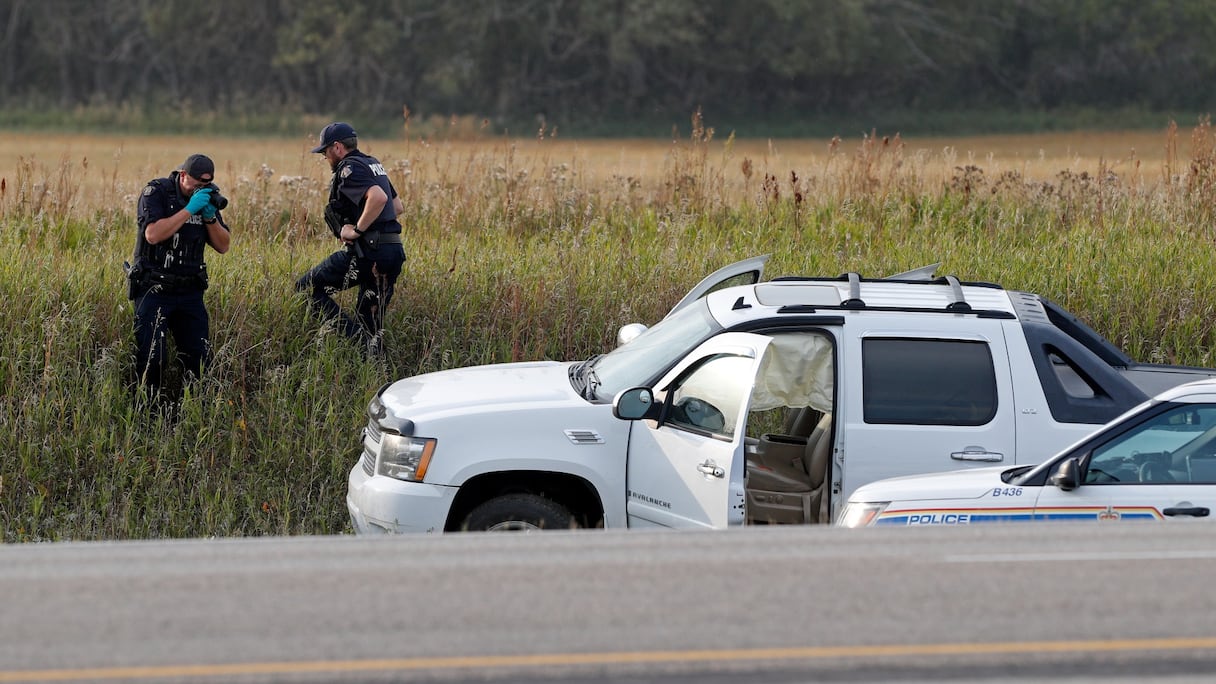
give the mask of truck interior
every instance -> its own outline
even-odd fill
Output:
[[[810,524],[830,522],[833,399],[835,383],[832,340],[824,334],[805,332],[776,334],[762,362],[751,397],[745,453],[746,524]]]

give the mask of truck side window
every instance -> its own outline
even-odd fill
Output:
[[[1075,365],[1056,351],[1052,350],[1048,354],[1048,360],[1062,389],[1071,397],[1086,399],[1092,399],[1099,396],[1099,392],[1095,387]]]
[[[748,396],[744,389],[753,383],[753,363],[751,359],[739,356],[723,354],[707,358],[682,377],[670,389],[671,408],[665,423],[673,426],[693,429],[729,439],[734,436],[740,413],[741,403]]]
[[[987,344],[977,341],[906,338],[868,338],[863,340],[862,396],[864,422],[874,424],[947,425],[974,426],[986,424],[995,417],[997,409],[997,388],[992,354]]]

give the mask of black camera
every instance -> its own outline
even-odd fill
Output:
[[[200,186],[200,189],[207,188],[211,190],[209,197],[210,197],[210,204],[218,210],[223,210],[227,208],[229,202],[228,199],[221,195],[219,188],[213,183],[207,183],[206,185]]]

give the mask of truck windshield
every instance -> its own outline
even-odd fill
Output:
[[[705,300],[701,299],[662,320],[630,342],[594,360],[592,366],[595,382],[594,392],[589,394],[592,399],[611,398],[619,391],[637,386],[647,385],[655,380],[659,374],[672,366],[691,349],[722,329],[710,314]]]

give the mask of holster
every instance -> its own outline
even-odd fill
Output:
[[[336,239],[341,239],[341,232],[344,221],[337,211],[331,204],[327,204],[324,211],[324,219],[327,226]]]
[[[127,278],[127,295],[129,300],[135,300],[141,292],[141,282],[144,270],[142,262],[142,259],[136,258],[134,267],[130,262],[124,261],[122,265]]]

